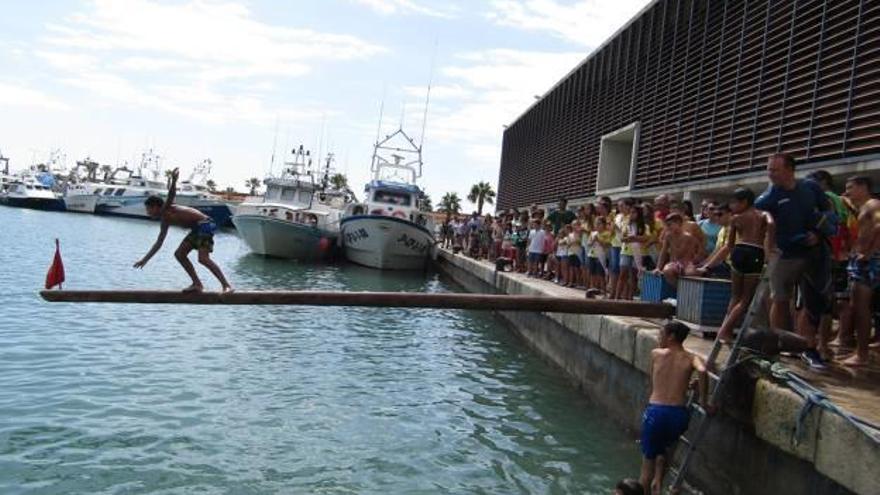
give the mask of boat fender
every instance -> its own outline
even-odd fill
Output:
[[[397,210],[393,212],[392,216],[398,218],[405,219],[406,217],[406,215],[403,211]]]
[[[329,250],[330,246],[330,241],[329,239],[325,237],[321,237],[321,238],[318,245],[319,246],[319,250],[321,253],[325,253]]]
[[[384,213],[382,209],[375,209],[370,212],[370,214],[376,216],[382,216]]]

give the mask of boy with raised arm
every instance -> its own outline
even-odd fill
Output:
[[[707,403],[708,397],[708,383],[705,365],[702,360],[684,349],[682,345],[689,333],[689,328],[681,322],[673,321],[665,324],[660,333],[659,346],[652,351],[651,380],[651,392],[648,405],[644,411],[640,439],[643,458],[640,480],[641,485],[655,495],[660,495],[668,450],[688,428],[690,416],[687,406],[687,394],[694,370],[698,373],[700,402],[707,412],[713,412]]]
[[[183,292],[199,292],[203,291],[203,285],[188,257],[191,250],[198,250],[198,261],[210,270],[220,282],[224,292],[231,292],[232,288],[220,269],[210,258],[210,254],[213,250],[213,236],[217,228],[216,224],[208,216],[193,208],[173,204],[176,194],[176,188],[180,170],[176,168],[171,172],[171,182],[167,196],[165,200],[157,196],[150,196],[145,201],[145,207],[148,215],[152,218],[161,220],[160,230],[158,238],[147,254],[140,260],[134,264],[134,268],[143,268],[162,246],[168,231],[169,224],[192,230],[181,243],[175,252],[175,256],[193,282]]]

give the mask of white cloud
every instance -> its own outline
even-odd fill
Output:
[[[597,47],[649,3],[649,0],[580,0],[573,2],[563,2],[556,0],[492,0],[488,18],[497,24],[532,31],[547,32],[561,39],[588,47]]]
[[[245,5],[225,0],[193,0],[183,3],[168,4],[149,0],[93,0],[86,11],[73,14],[62,21],[47,25],[48,34],[36,54],[53,67],[65,73],[63,81],[73,86],[93,92],[101,98],[167,111],[209,122],[220,123],[232,120],[271,121],[281,114],[288,113],[298,118],[310,116],[312,112],[287,112],[283,109],[269,108],[260,95],[273,91],[274,86],[266,80],[300,77],[309,73],[318,64],[367,58],[383,52],[384,48],[353,36],[268,24],[256,19]],[[161,87],[151,81],[162,81]]]
[[[354,2],[370,8],[375,11],[385,15],[400,14],[419,14],[433,17],[448,18],[454,17],[455,13],[458,9],[447,4],[443,9],[438,9],[410,0],[351,0]]]
[[[34,89],[6,83],[0,82],[0,107],[16,106],[19,107],[29,107],[50,110],[59,110],[63,111],[70,110],[70,106],[59,100]]]

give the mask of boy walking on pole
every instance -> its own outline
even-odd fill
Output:
[[[159,236],[155,243],[144,257],[134,264],[134,268],[143,268],[162,246],[170,225],[182,227],[190,230],[175,252],[175,257],[192,280],[192,285],[186,288],[183,292],[199,292],[203,291],[203,285],[188,257],[190,251],[197,250],[199,262],[210,270],[213,275],[221,282],[223,292],[232,292],[232,288],[217,264],[210,258],[210,254],[213,250],[213,236],[217,229],[216,225],[210,217],[193,208],[173,204],[176,193],[177,181],[179,177],[179,169],[175,168],[171,174],[171,182],[167,196],[165,200],[157,196],[150,196],[145,201],[145,208],[150,217],[161,221]]]

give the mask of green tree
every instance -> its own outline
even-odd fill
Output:
[[[216,192],[217,188],[216,182],[211,179],[207,180],[205,185],[210,192]]]
[[[347,178],[344,174],[338,173],[333,175],[329,179],[330,185],[335,189],[342,191],[348,190],[348,182]]]
[[[428,194],[423,192],[421,195],[419,203],[419,210],[423,212],[432,212],[433,210],[432,199]]]
[[[482,212],[484,204],[494,204],[496,193],[489,182],[480,182],[473,185],[470,192],[466,198],[471,202],[476,203],[478,208],[477,210],[479,215],[482,215]]]
[[[248,187],[250,192],[248,193],[252,196],[256,195],[261,183],[259,179],[255,177],[246,180],[246,187]]]
[[[456,192],[448,192],[442,197],[439,205],[439,209],[446,214],[447,220],[452,216],[460,214],[461,208],[461,201]]]

